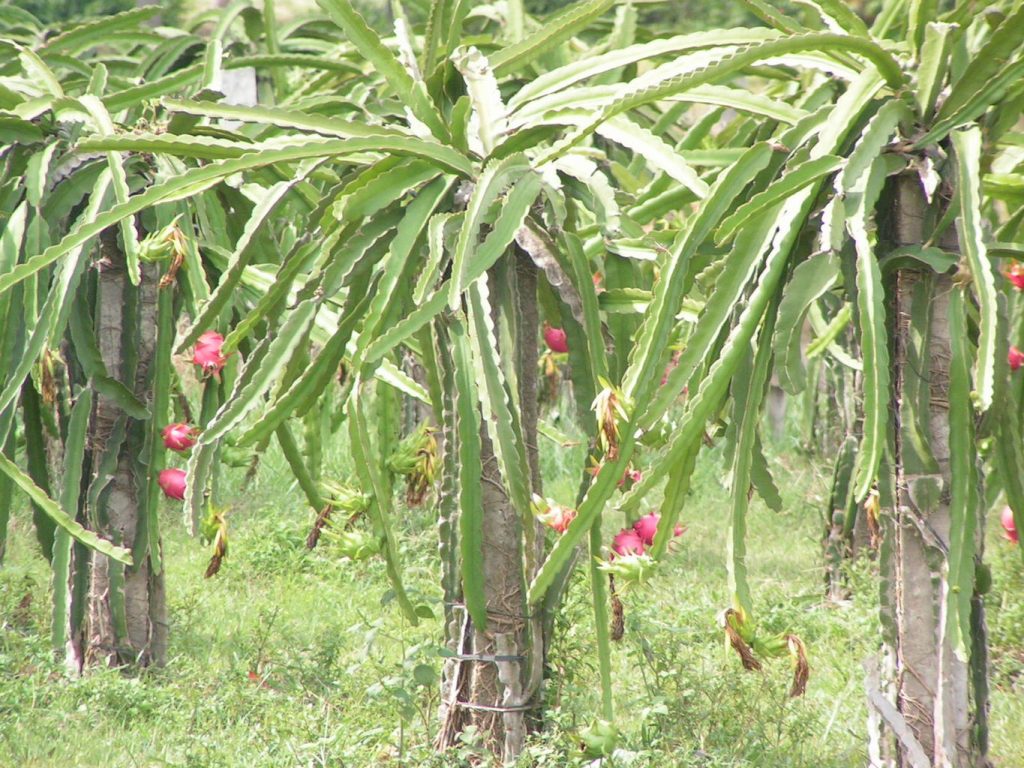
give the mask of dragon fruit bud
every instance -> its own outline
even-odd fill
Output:
[[[555,531],[560,534],[564,533],[575,518],[577,513],[577,510],[557,505],[551,508],[548,514],[549,518],[542,520]]]
[[[653,574],[657,567],[656,561],[648,554],[635,554],[631,552],[626,554],[617,556],[613,554],[610,557],[615,559],[599,559],[597,566],[601,571],[609,574],[615,578],[617,589],[626,590],[645,583]]]
[[[622,477],[618,483],[618,487],[620,488],[625,487],[628,481],[630,487],[640,482],[643,478],[643,474],[641,470],[632,468],[626,470]]]
[[[641,537],[635,530],[627,529],[623,529],[613,538],[612,549],[615,554],[624,556],[630,554],[634,554],[639,555],[644,553],[644,541]]]
[[[531,503],[531,508],[536,518],[543,524],[560,534],[564,533],[576,516],[576,510],[559,504],[553,501],[534,494]]]
[[[166,448],[173,451],[182,452],[192,447],[195,443],[195,437],[197,430],[186,423],[173,423],[165,426],[162,431],[163,441]]]
[[[1012,371],[1018,370],[1024,362],[1024,352],[1023,352],[1015,346],[1011,346],[1008,355],[1008,359],[1009,365]]]
[[[1007,540],[1013,543],[1019,543],[1019,534],[1016,528],[1013,512],[1009,506],[1005,506],[1001,515],[1001,523],[1004,530],[1004,535]]]
[[[673,532],[675,537],[678,537],[683,535],[687,529],[686,527],[678,523],[674,528]]]
[[[343,557],[353,561],[366,560],[379,552],[381,545],[380,539],[369,533],[359,530],[342,530],[336,532],[332,530],[329,536],[336,544],[339,554]]]
[[[559,353],[568,353],[567,339],[566,332],[562,329],[552,327],[545,323],[543,332],[546,345],[552,352]]]
[[[663,387],[668,381],[669,377],[673,370],[677,367],[682,355],[682,350],[676,350],[673,354],[671,359],[664,370],[660,383]]]
[[[222,335],[214,331],[207,331],[200,336],[195,345],[193,356],[193,363],[201,367],[206,374],[217,374],[224,366],[227,361],[221,351],[224,340]]]
[[[158,479],[158,484],[168,498],[179,500],[183,500],[185,495],[186,485],[186,474],[184,470],[175,468],[162,470],[159,474]]]

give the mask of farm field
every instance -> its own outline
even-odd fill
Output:
[[[172,641],[167,668],[132,677],[106,670],[72,681],[52,658],[48,637],[48,568],[24,526],[12,531],[10,553],[0,576],[0,764],[27,768],[153,766],[277,768],[281,766],[466,765],[478,752],[471,743],[448,761],[432,756],[429,744],[436,732],[437,680],[443,649],[439,620],[411,628],[387,599],[389,586],[381,564],[345,562],[326,541],[310,552],[304,542],[312,519],[281,455],[268,455],[252,485],[241,491],[242,470],[232,475],[231,550],[218,576],[205,580],[206,549],[186,536],[173,504],[163,506],[168,566],[178,577],[169,597]],[[748,558],[760,609],[768,626],[792,627],[807,643],[812,675],[804,698],[787,699],[791,670],[785,658],[768,665],[764,673],[747,673],[724,644],[715,616],[727,602],[720,456],[710,453],[702,460],[683,520],[688,527],[667,570],[625,597],[626,634],[614,651],[614,678],[625,734],[623,766],[853,768],[866,763],[862,660],[878,651],[876,577],[867,559],[850,569],[852,599],[840,606],[824,600],[820,510],[828,479],[824,470],[796,452],[795,440],[774,447],[786,505],[781,515],[759,505],[751,517],[751,533],[759,543]],[[596,706],[596,670],[589,660],[593,619],[584,578],[573,584],[552,648],[547,691],[552,721],[532,742],[523,765],[584,765],[571,735]],[[1024,586],[1024,568],[1015,549],[990,531],[994,573],[989,615],[993,648],[993,762],[1005,768],[1024,764],[1024,607],[1016,597]],[[435,534],[422,510],[408,513],[402,544],[412,585],[439,614],[436,565],[417,553],[427,551]],[[545,440],[544,465],[557,488],[571,486],[566,450]],[[351,472],[340,445],[330,452],[332,474]]]
[[[0,4],[0,768],[61,766],[603,768],[1023,768],[1024,753],[1024,0],[747,0],[709,5],[692,0],[17,0]]]

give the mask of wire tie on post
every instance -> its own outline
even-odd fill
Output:
[[[536,705],[530,705],[496,706],[477,704],[459,700],[455,700],[451,704],[467,709],[502,713],[507,712],[523,712],[535,709]]]
[[[518,619],[529,620],[536,618],[535,614],[529,613],[525,614],[511,613],[502,611],[495,609],[487,609],[486,612],[489,615]],[[459,608],[465,610],[465,605],[463,602],[451,601],[445,601],[445,606]]]

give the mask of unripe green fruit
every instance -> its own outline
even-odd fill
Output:
[[[619,736],[617,728],[607,720],[597,719],[589,726],[579,732],[581,749],[588,758],[596,758],[610,756],[616,748]]]

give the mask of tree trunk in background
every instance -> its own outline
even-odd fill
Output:
[[[537,294],[538,268],[527,254],[516,248],[515,268],[517,361],[518,398],[532,494],[543,495],[539,450],[539,352],[537,336],[540,323]],[[528,646],[531,661],[522,669],[525,692],[524,700],[534,707],[527,713],[527,729],[539,730],[542,720],[544,671],[550,639],[543,614],[539,607],[531,611],[524,603],[530,616]],[[532,528],[524,539],[528,558],[528,579],[532,580],[539,569],[545,554],[545,526],[524,512],[523,518]]]
[[[895,324],[893,366],[894,412],[898,421],[894,433],[895,510],[884,518],[882,621],[887,630],[896,714],[881,715],[899,736],[889,747],[888,764],[904,768],[918,768],[922,765],[962,768],[984,764],[971,743],[971,699],[967,664],[956,657],[945,630],[946,555],[950,537],[949,371],[951,354],[949,331],[949,295],[954,286],[951,277],[923,270],[900,270],[895,277],[892,320]],[[905,174],[896,183],[892,228],[896,246],[922,244],[927,205],[917,174]],[[915,429],[925,441],[911,439]]]
[[[483,531],[483,557],[488,626],[484,629],[474,627],[472,649],[473,655],[502,657],[501,661],[476,661],[471,666],[468,692],[469,721],[480,729],[490,750],[507,764],[513,762],[523,749],[526,734],[525,711],[514,709],[524,706],[523,669],[529,661],[525,593],[522,577],[521,522],[505,491],[491,441],[482,429],[482,483],[485,520]]]
[[[135,4],[137,8],[141,8],[156,5],[163,5],[163,0],[136,0]],[[148,24],[151,26],[160,26],[163,22],[160,13],[149,20]]]
[[[475,657],[471,660],[454,659],[446,665],[442,690],[442,727],[436,744],[441,751],[458,744],[458,734],[470,723],[481,731],[486,748],[506,765],[514,763],[524,748],[527,734],[538,726],[545,645],[541,614],[531,615],[527,607],[524,562],[532,579],[543,553],[543,530],[532,518],[529,510],[516,510],[507,495],[486,426],[481,427],[482,490],[485,520],[482,543],[488,627],[478,629],[465,617],[455,625],[462,629],[454,638],[449,630],[449,646],[460,655]],[[541,492],[537,437],[537,327],[537,269],[523,255],[506,268],[513,274],[491,272],[493,286],[496,280],[512,278],[515,312],[515,360],[518,403],[533,492]]]
[[[410,396],[403,396],[402,402],[401,434],[403,438],[415,431],[422,422],[432,422],[436,428],[437,424],[430,404]],[[414,381],[429,392],[429,385],[426,370],[413,354],[407,352],[402,358],[401,369]]]
[[[787,397],[786,393],[779,384],[778,375],[773,373],[766,398],[766,410],[772,438],[775,442],[780,442],[785,436],[787,405]]]
[[[167,623],[163,572],[154,573],[152,558],[147,554],[129,568],[93,552],[83,617],[73,617],[68,662],[81,669],[88,665],[162,665],[166,659]],[[130,282],[115,230],[109,230],[101,236],[101,257],[96,295],[96,330],[100,353],[109,375],[119,378],[142,402],[147,402],[150,371],[155,356],[158,267],[144,264],[142,284],[136,288]],[[101,536],[133,549],[138,537],[146,535],[140,498],[146,491],[144,470],[138,462],[144,433],[140,423],[127,417],[114,401],[102,395],[96,395],[88,443],[91,453],[90,479],[110,477],[95,507],[88,510],[89,523]],[[79,579],[91,560],[76,549],[73,566]],[[144,545],[134,551],[147,552]]]

